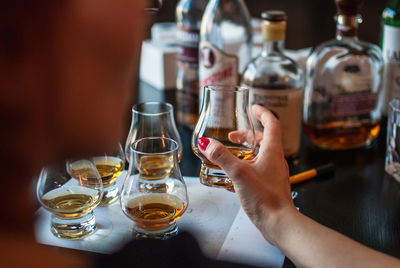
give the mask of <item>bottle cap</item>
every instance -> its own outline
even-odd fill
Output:
[[[264,11],[261,16],[263,20],[262,25],[262,32],[264,41],[280,41],[285,39],[285,35],[286,27],[287,16],[285,12],[284,11],[276,10],[267,10],[269,11]]]
[[[287,21],[287,16],[285,12],[280,10],[267,10],[269,11],[264,11],[261,16],[263,20],[274,21],[278,21],[276,22],[283,21]]]
[[[335,3],[339,14],[345,15],[348,16],[354,16],[358,14],[359,14],[359,10],[363,2],[363,0],[335,0]]]

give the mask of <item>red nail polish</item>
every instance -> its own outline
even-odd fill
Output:
[[[201,150],[205,151],[210,142],[210,140],[209,139],[204,137],[200,137],[198,140],[198,144],[201,149]]]

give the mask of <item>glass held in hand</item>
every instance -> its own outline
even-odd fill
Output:
[[[115,202],[119,197],[119,190],[116,184],[118,178],[124,170],[125,164],[125,155],[123,152],[121,144],[117,143],[114,148],[105,152],[103,156],[96,156],[92,158],[92,161],[95,165],[98,171],[103,184],[104,190],[103,197],[101,201],[100,206],[106,206]]]
[[[178,162],[181,159],[183,150],[181,138],[177,130],[174,118],[173,106],[169,103],[157,102],[146,102],[133,106],[132,111],[132,120],[128,136],[125,145],[125,154],[128,161],[130,161],[130,147],[136,140],[147,137],[164,137],[174,139],[178,144]]]
[[[98,172],[94,164],[88,160],[76,160],[64,162],[55,166],[43,168],[40,174],[37,186],[37,197],[42,206],[47,210],[52,213],[51,222],[51,232],[57,237],[67,239],[81,239],[93,233],[96,229],[95,217],[93,214],[93,210],[101,201],[103,194],[103,186]]]
[[[226,188],[232,188],[233,186],[231,181],[223,170],[203,157],[198,147],[198,140],[200,137],[211,138],[217,140],[227,147],[231,153],[240,159],[245,160],[253,158],[256,145],[256,141],[254,129],[250,116],[249,105],[249,89],[245,87],[227,86],[206,86],[205,88],[203,101],[200,116],[192,136],[191,144],[193,152],[202,160],[200,175],[200,180],[202,184],[213,187]]]
[[[131,159],[128,174],[121,191],[121,206],[123,211],[134,223],[133,231],[136,238],[150,238],[165,239],[174,236],[178,233],[178,228],[176,222],[184,213],[188,205],[188,199],[186,186],[180,171],[178,161],[178,150],[179,146],[177,142],[169,138],[159,137],[149,137],[137,140],[131,147]]]

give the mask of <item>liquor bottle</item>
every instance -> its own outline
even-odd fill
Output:
[[[300,143],[303,90],[304,83],[303,74],[301,70],[294,61],[285,55],[283,51],[284,45],[287,17],[285,12],[276,10],[277,11],[267,11],[262,13],[262,19],[263,49],[261,55],[251,61],[244,72],[242,83],[250,88],[250,105],[259,104],[268,108],[278,117],[281,123],[283,134],[283,145],[286,158],[295,158],[299,151]],[[262,126],[254,117],[253,120],[256,130],[263,130]]]
[[[400,98],[400,0],[392,0],[387,3],[382,14],[382,34],[381,45],[385,63],[384,74],[384,84],[383,89],[385,97],[382,111],[386,116],[388,108],[388,102],[394,98]]]
[[[347,149],[368,146],[378,135],[380,129],[381,111],[381,92],[383,65],[383,58],[379,46],[359,41],[357,35],[357,30],[361,20],[359,13],[360,0],[335,0],[338,11],[336,18],[337,24],[336,39],[324,43],[315,48],[306,61],[306,77],[303,116],[303,125],[305,133],[315,145],[321,148],[334,150]]]
[[[245,67],[251,59],[252,41],[252,28],[249,13],[243,0],[210,0],[206,8],[202,19],[200,35],[200,56],[199,75],[201,88],[207,85],[215,86],[216,85],[238,85],[239,80],[238,75],[244,71]],[[200,98],[203,98],[201,93]]]
[[[199,112],[198,111],[199,106],[198,102],[199,98],[199,93],[198,62],[199,52],[198,48],[199,44],[199,35],[202,15],[208,0],[181,0],[178,4],[176,8],[177,34],[178,48],[179,48],[177,58],[177,89],[176,93],[177,107],[177,120],[182,124],[192,129],[197,121]]]

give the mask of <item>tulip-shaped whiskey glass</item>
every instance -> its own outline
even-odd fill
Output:
[[[203,101],[200,116],[192,135],[191,145],[193,151],[202,161],[200,175],[200,180],[202,184],[213,187],[226,188],[232,188],[233,186],[231,181],[226,174],[220,167],[209,161],[202,155],[198,147],[198,140],[200,137],[211,138],[217,140],[227,147],[231,153],[240,159],[245,160],[252,158],[255,152],[256,142],[254,128],[251,119],[249,108],[249,89],[245,87],[227,86],[205,86]]]
[[[180,171],[178,163],[178,150],[179,146],[177,142],[169,138],[157,137],[149,137],[137,140],[131,147],[131,160],[129,166],[128,176],[125,180],[121,193],[121,206],[123,211],[134,223],[133,231],[136,238],[148,238],[165,239],[174,236],[178,233],[178,227],[176,222],[184,213],[188,205],[188,199],[186,186]]]
[[[114,147],[104,153],[104,155],[92,157],[92,161],[95,165],[98,171],[102,181],[104,189],[103,197],[101,201],[100,206],[106,206],[111,204],[118,200],[119,196],[119,190],[116,184],[117,180],[123,171],[125,166],[126,159],[121,145],[118,141]]]
[[[56,237],[73,240],[77,239],[81,239],[93,233],[96,229],[95,217],[92,210],[99,204],[103,194],[103,186],[98,172],[94,164],[88,160],[78,160],[76,161],[69,161],[50,167],[43,168],[39,176],[37,187],[37,196],[39,201],[44,208],[52,213],[51,224],[51,231]]]
[[[164,137],[173,139],[179,144],[178,153],[178,162],[181,159],[183,150],[181,138],[175,124],[173,108],[172,104],[161,102],[146,102],[133,106],[132,111],[132,120],[128,136],[125,145],[125,152],[126,158],[130,161],[130,147],[137,139],[148,137]]]

